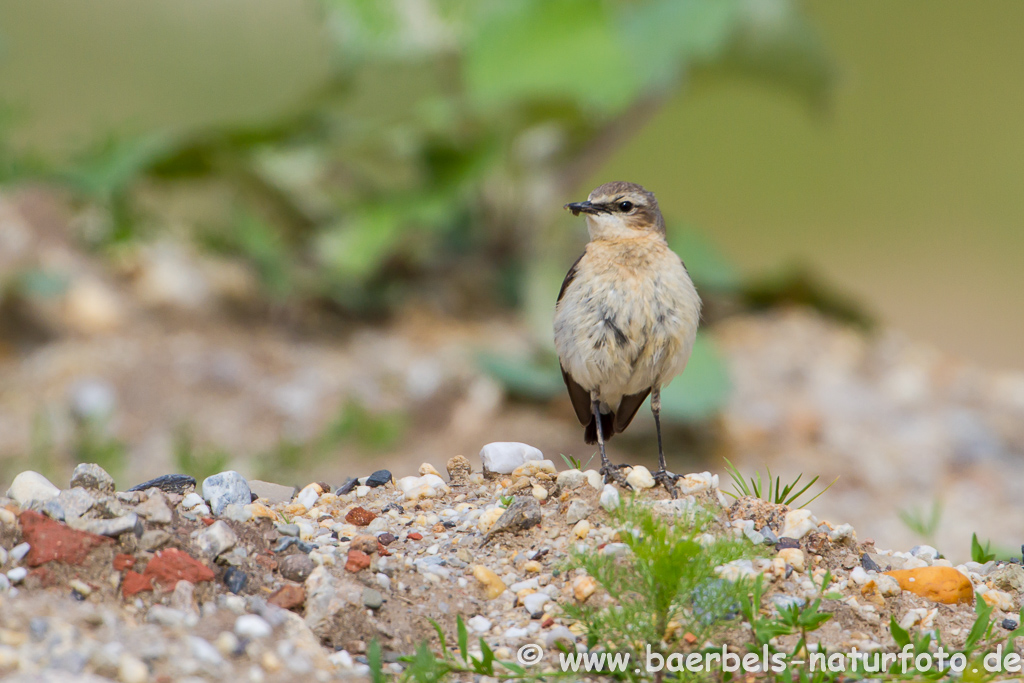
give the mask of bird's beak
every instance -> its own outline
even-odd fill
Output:
[[[582,202],[579,202],[566,204],[564,208],[570,210],[574,216],[578,216],[581,212],[591,214],[595,214],[599,212],[599,208],[594,205],[589,201]]]

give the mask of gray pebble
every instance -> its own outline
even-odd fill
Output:
[[[362,598],[364,606],[373,610],[377,610],[380,609],[383,603],[383,595],[377,590],[370,588],[364,588]]]
[[[214,515],[220,516],[228,504],[246,505],[251,502],[251,492],[247,482],[243,476],[237,472],[229,470],[206,478],[202,484],[202,493],[203,499],[209,502],[211,510]]]

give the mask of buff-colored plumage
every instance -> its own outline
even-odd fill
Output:
[[[662,215],[653,194],[633,183],[606,183],[592,192],[586,202],[566,205],[575,214],[584,213],[591,238],[585,251],[567,275],[555,309],[554,341],[567,387],[579,420],[586,428],[586,441],[601,444],[602,470],[609,478],[620,480],[604,454],[604,441],[625,429],[649,394],[658,430],[660,469],[656,476],[670,487],[661,441],[660,420],[660,389],[683,371],[692,351],[700,316],[701,301],[681,259],[668,247]]]

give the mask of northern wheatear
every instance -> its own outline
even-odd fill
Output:
[[[660,467],[654,478],[675,494],[674,482],[678,477],[667,472],[660,425],[661,388],[683,371],[692,352],[702,304],[682,260],[668,247],[664,220],[654,195],[637,184],[611,181],[593,190],[586,201],[565,205],[575,216],[584,212],[591,242],[569,271],[559,292],[554,321],[555,344],[563,375],[576,415],[585,427],[585,442],[599,444],[602,461],[601,471],[606,479],[626,483],[617,468],[611,465],[605,452],[605,441],[626,429],[649,394],[657,432]]]

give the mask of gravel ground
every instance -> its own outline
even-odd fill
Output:
[[[68,488],[60,489],[31,471],[18,475],[0,506],[0,672],[17,681],[287,681],[366,677],[365,651],[371,639],[381,640],[392,672],[402,668],[394,659],[433,635],[428,616],[453,633],[458,614],[506,660],[524,644],[537,642],[547,653],[543,666],[554,666],[558,641],[583,646],[580,626],[563,616],[559,606],[574,601],[606,602],[608,598],[589,576],[563,567],[570,545],[617,549],[618,531],[605,510],[619,504],[625,493],[602,483],[596,472],[561,471],[528,445],[493,443],[481,453],[488,473],[461,456],[450,460],[446,476],[425,463],[417,474],[396,480],[385,470],[335,486],[313,482],[300,491],[223,472],[196,485],[186,477],[166,476],[127,492],[114,491],[112,479],[95,465],[79,465]],[[878,570],[947,568],[968,595],[977,590],[1010,629],[1020,604],[1024,570],[1014,563],[952,564],[927,545],[896,552],[879,549],[850,526],[752,498],[733,499],[722,494],[716,474],[689,474],[679,482],[682,498],[673,501],[640,466],[627,474],[640,490],[639,499],[672,519],[698,503],[717,515],[713,533],[734,535],[765,549],[763,558],[736,562],[717,569],[723,579],[764,574],[770,608],[815,597],[824,571],[832,571],[842,598],[825,602],[835,617],[811,638],[822,649],[871,651],[895,646],[887,628],[891,614],[904,626],[939,629],[948,645],[962,643],[975,614],[970,604],[940,604],[914,593]],[[515,496],[506,512],[501,498]]]

